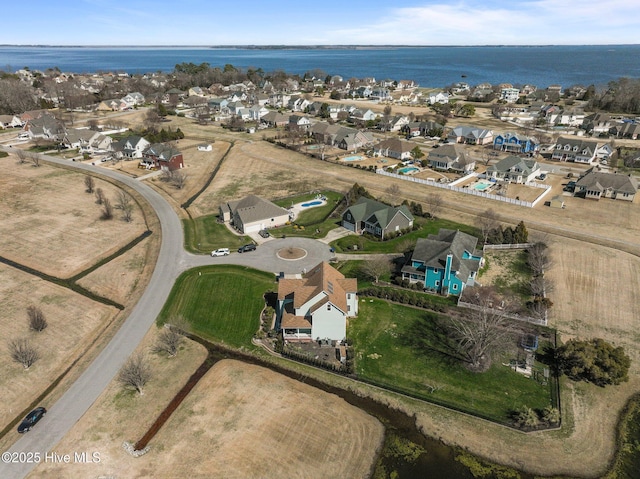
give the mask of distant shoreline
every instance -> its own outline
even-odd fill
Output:
[[[365,44],[343,45],[339,44],[333,45],[60,45],[38,44],[0,44],[0,48],[90,48],[123,49],[133,48],[138,49],[230,49],[257,50],[310,50],[323,49],[332,50],[373,49],[420,48],[524,48],[574,47],[605,46],[611,47],[622,46],[635,46],[640,44],[627,44],[493,44],[471,45],[420,45],[398,44],[371,45]]]

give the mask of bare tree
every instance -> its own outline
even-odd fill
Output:
[[[441,195],[437,193],[432,193],[426,196],[426,204],[428,205],[429,213],[431,218],[435,218],[441,210],[443,206],[443,200]]]
[[[123,211],[123,218],[126,222],[130,222],[132,219],[133,207],[134,207],[131,196],[123,190],[118,190],[116,203],[115,207]]]
[[[482,238],[485,245],[488,237],[492,230],[496,229],[499,225],[498,217],[495,211],[489,208],[477,217],[476,223],[481,231]]]
[[[8,345],[11,358],[16,362],[20,363],[26,370],[38,360],[40,356],[36,348],[30,343],[28,339],[23,338],[21,339],[15,339],[10,341]]]
[[[29,157],[34,167],[39,167],[40,165],[40,157],[38,153],[33,152],[29,154]]]
[[[96,202],[98,205],[102,205],[105,198],[103,190],[101,188],[97,188],[95,191]]]
[[[92,176],[88,175],[86,175],[84,181],[84,182],[86,189],[85,191],[91,195],[94,191],[95,185],[95,181]]]
[[[387,187],[385,191],[388,196],[389,196],[391,200],[394,205],[398,203],[401,196],[401,191],[400,187],[396,184],[393,184],[388,187]]]
[[[183,189],[187,180],[188,176],[188,175],[181,170],[175,170],[171,172],[171,180],[170,180],[174,187],[178,189]]]
[[[457,345],[458,352],[467,363],[470,370],[479,372],[487,370],[491,364],[491,356],[496,348],[503,344],[506,339],[511,333],[507,323],[506,315],[509,310],[509,305],[504,303],[492,289],[485,287],[465,288],[463,295],[464,300],[472,305],[467,318],[450,317],[450,333]]]
[[[161,117],[155,109],[148,109],[144,121],[145,126],[150,132],[157,133],[158,129],[158,125],[159,125],[161,121]]]
[[[528,263],[534,276],[539,276],[544,275],[544,273],[551,265],[547,250],[547,245],[542,242],[537,242],[528,249]]]
[[[25,163],[27,159],[27,155],[25,151],[21,149],[17,148],[15,151],[18,158],[18,164],[23,164]]]
[[[378,283],[380,277],[390,272],[391,270],[391,264],[389,260],[386,256],[380,255],[371,260],[365,261],[362,267],[362,271],[368,276],[373,279],[375,283]]]
[[[130,357],[121,369],[118,375],[118,380],[126,387],[133,387],[141,396],[143,393],[143,389],[146,384],[151,378],[151,369],[147,361],[143,355],[138,353]]]
[[[180,345],[183,339],[183,337],[178,328],[166,324],[164,328],[160,333],[158,337],[158,340],[153,349],[157,353],[167,353],[171,358],[176,356]]]
[[[48,323],[42,311],[39,307],[31,305],[27,307],[27,311],[29,328],[34,331],[39,332],[43,331],[47,327]]]
[[[103,208],[102,210],[101,219],[106,220],[111,220],[113,217],[113,207],[111,204],[110,200],[107,198],[103,198],[102,204]]]

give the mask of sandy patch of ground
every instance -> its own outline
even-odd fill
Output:
[[[43,164],[38,169],[28,164],[17,164],[15,156],[0,159],[4,172],[0,179],[0,202],[3,206],[3,217],[0,223],[0,234],[3,238],[0,254],[19,263],[58,277],[69,277],[94,263],[96,258],[114,252],[146,230],[144,218],[138,206],[134,204],[133,219],[128,223],[121,219],[118,210],[114,210],[114,219],[106,222],[100,219],[102,207],[96,204],[94,195],[85,192],[84,174]],[[95,187],[103,190],[114,206],[118,187],[95,177]]]
[[[225,359],[209,371],[150,443],[151,451],[138,459],[131,458],[121,447],[122,440],[137,440],[144,431],[142,424],[151,421],[151,409],[158,410],[170,397],[151,383],[144,396],[131,398],[121,393],[119,385],[113,383],[98,402],[57,447],[59,451],[101,451],[101,464],[61,466],[41,465],[30,478],[64,475],[67,479],[99,476],[171,478],[187,476],[197,478],[221,477],[246,479],[271,477],[322,478],[338,475],[350,478],[367,478],[384,435],[383,425],[375,419],[336,397],[263,368]],[[179,382],[165,374],[166,388],[175,393]],[[196,361],[186,361],[184,356],[167,362],[190,364],[196,367]]]
[[[2,307],[0,318],[0,337],[3,341],[0,345],[0,430],[13,419],[50,385],[52,380],[56,377],[79,356],[117,313],[116,309],[93,301],[69,290],[7,266],[0,264],[0,303]],[[40,358],[28,371],[10,359],[6,342],[15,338],[28,338],[40,353]],[[27,320],[26,307],[34,304],[42,310],[49,325],[44,331],[37,333],[29,331]]]
[[[114,380],[83,417],[55,447],[56,452],[73,456],[75,452],[99,453],[100,462],[95,464],[50,464],[42,463],[27,477],[34,478],[62,477],[67,478],[106,477],[120,478],[141,477],[180,477],[188,475],[188,470],[177,471],[155,474],[147,471],[140,459],[133,458],[121,447],[124,441],[134,442],[141,438],[157,417],[206,357],[205,347],[191,341],[184,341],[177,356],[172,358],[150,352],[151,346],[155,343],[159,330],[153,326],[137,350],[144,353],[151,367],[153,376],[145,388],[142,396],[130,391],[125,391],[118,381]],[[155,456],[159,456],[161,451],[157,450]]]

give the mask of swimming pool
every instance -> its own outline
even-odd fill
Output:
[[[353,161],[360,161],[364,159],[364,157],[357,155],[353,155],[351,156],[345,157],[340,160],[343,161],[348,161],[346,162]]]
[[[305,208],[310,207],[317,206],[323,204],[323,201],[321,200],[314,200],[314,201],[303,203],[302,202],[301,207]]]
[[[473,188],[479,191],[483,191],[491,186],[491,183],[480,182],[473,185]]]
[[[403,167],[398,170],[398,172],[402,174],[406,174],[413,173],[419,171],[419,169],[415,167]]]

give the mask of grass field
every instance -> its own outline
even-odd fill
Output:
[[[217,215],[210,215],[196,218],[183,220],[183,227],[185,238],[185,249],[193,253],[209,253],[218,248],[227,247],[232,250],[236,249],[245,244],[251,242],[251,238],[244,235],[237,235],[228,230],[226,225],[219,223]]]
[[[425,238],[430,234],[437,234],[441,228],[456,230],[456,229],[472,235],[477,235],[477,229],[471,226],[444,219],[429,220],[422,218],[416,218],[413,223],[420,226],[419,228],[407,234],[385,241],[374,241],[362,236],[356,236],[352,235],[341,238],[331,243],[337,252],[376,253],[404,253],[409,246],[413,247],[418,238]],[[357,245],[357,250],[353,250],[353,245]]]
[[[159,317],[159,323],[169,322],[180,315],[189,322],[195,333],[208,339],[235,347],[246,347],[251,345],[251,338],[259,327],[260,313],[264,306],[263,296],[266,291],[276,289],[275,277],[271,274],[239,266],[211,266],[187,271],[178,278],[164,308]]]
[[[515,345],[494,361],[493,365],[486,373],[473,373],[468,371],[459,360],[451,355],[448,342],[439,326],[446,318],[437,316],[433,313],[376,300],[361,300],[358,318],[349,322],[348,336],[354,341],[356,353],[356,371],[360,377],[378,384],[386,385],[433,402],[499,422],[507,423],[511,412],[524,405],[540,410],[551,403],[551,390],[501,364],[515,357]]]

